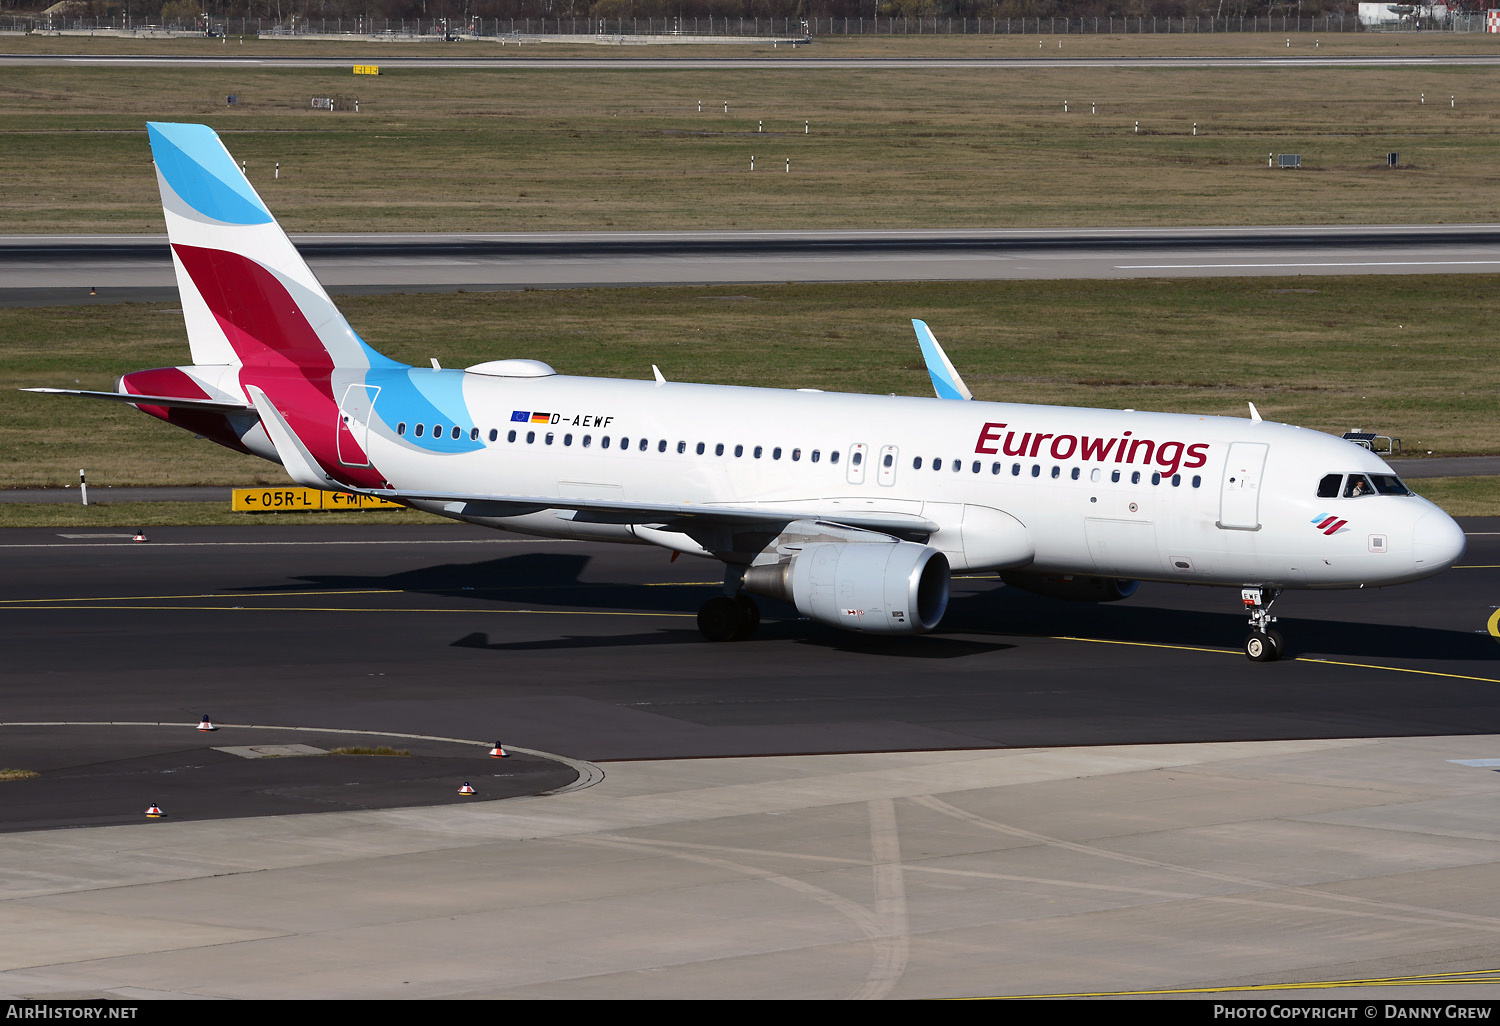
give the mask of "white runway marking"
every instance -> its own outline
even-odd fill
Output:
[[[1203,263],[1136,265],[1115,265],[1115,269],[1128,270],[1185,269],[1255,269],[1309,267],[1316,268],[1369,267],[1465,266],[1500,266],[1500,258],[1487,260],[1445,261],[1440,260],[1422,261],[1413,260],[1391,261],[1282,262],[1258,263]]]

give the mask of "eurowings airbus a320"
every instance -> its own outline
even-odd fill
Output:
[[[722,562],[725,588],[698,613],[699,628],[712,641],[747,639],[760,621],[753,594],[787,601],[808,619],[855,631],[895,635],[932,631],[945,615],[951,572],[996,571],[1011,586],[1072,600],[1125,599],[1141,580],[1239,587],[1249,615],[1248,657],[1267,662],[1284,652],[1270,606],[1283,589],[1361,588],[1415,581],[1449,568],[1464,552],[1464,532],[1442,509],[1410,492],[1384,460],[1347,441],[1315,431],[1250,419],[976,402],[924,323],[914,322],[938,398],[838,394],[668,382],[569,377],[534,359],[501,359],[458,370],[409,366],[380,355],[351,329],[214,132],[203,125],[154,123],[148,126],[193,364],[124,374],[115,392],[41,391],[115,399],[231,448],[279,462],[300,485],[378,496],[455,519],[528,535],[648,544]]]

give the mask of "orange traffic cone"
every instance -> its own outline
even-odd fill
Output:
[[[165,815],[161,809],[153,802],[146,811],[145,815],[150,818],[161,818]]]
[[[208,715],[204,714],[200,723],[197,728],[201,732],[212,732],[218,729],[211,721]]]
[[[465,796],[472,796],[477,793],[475,789],[466,781],[458,791],[458,793]]]
[[[490,757],[495,758],[507,758],[508,754],[498,740],[489,753]]]
[[[148,540],[143,529],[138,529],[133,538],[133,542],[145,542]]]

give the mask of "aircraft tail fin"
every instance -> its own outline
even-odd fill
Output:
[[[376,352],[355,334],[214,131],[205,125],[151,122],[147,125],[193,360],[196,365],[292,366],[314,373],[331,369],[400,365]]]

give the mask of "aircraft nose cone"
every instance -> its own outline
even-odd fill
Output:
[[[1454,520],[1441,510],[1432,510],[1420,517],[1414,525],[1413,546],[1414,562],[1418,568],[1434,570],[1446,569],[1458,560],[1465,550],[1466,540],[1462,530]]]

